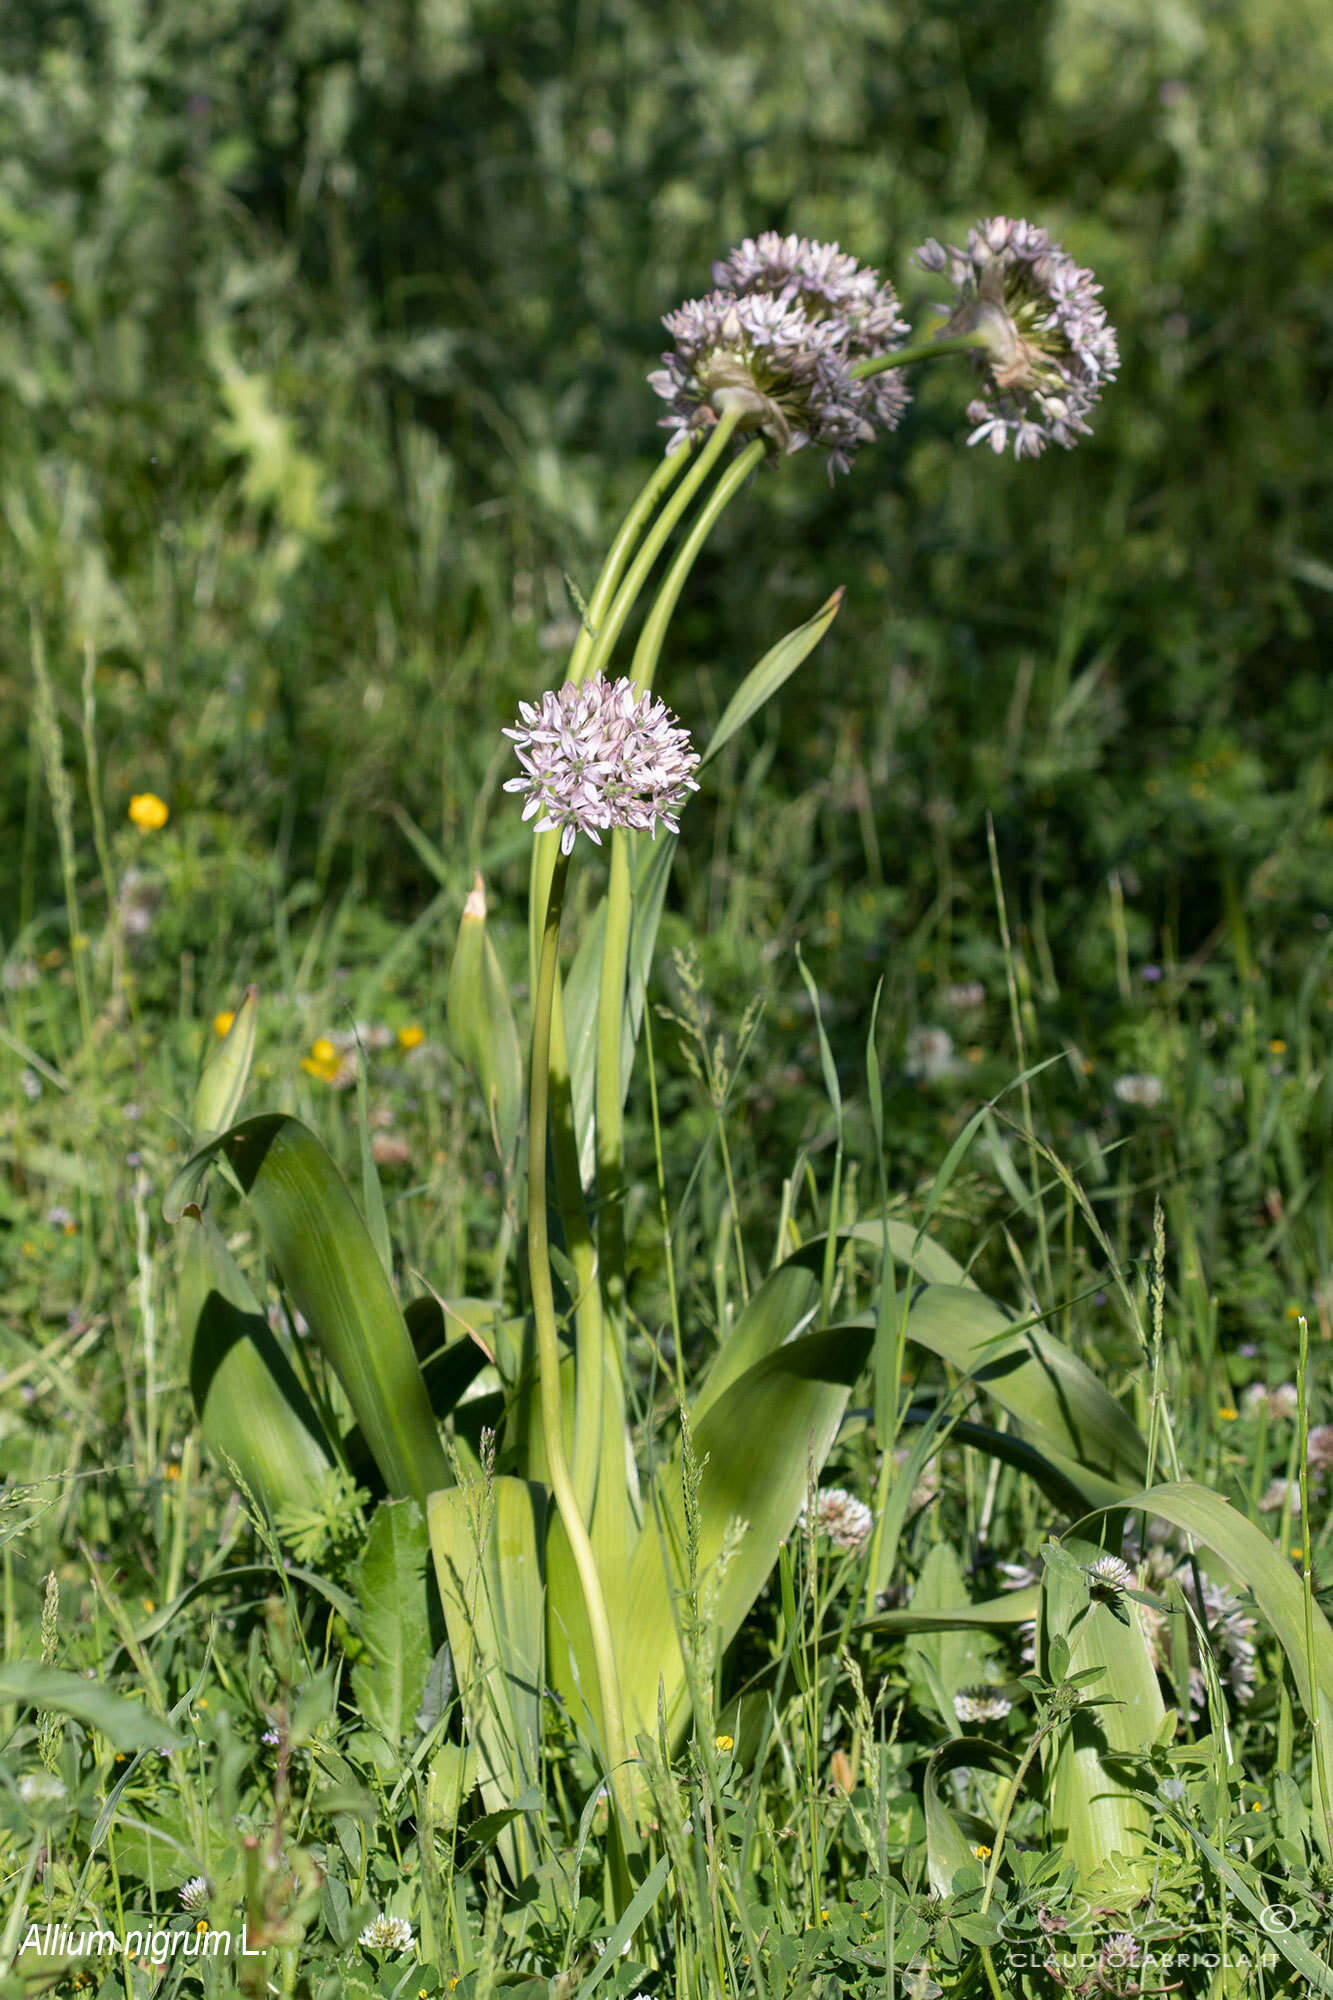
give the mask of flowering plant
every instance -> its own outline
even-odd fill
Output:
[[[490,938],[481,883],[464,906],[449,988],[450,1038],[476,1074],[527,1258],[514,1286],[496,1299],[398,1302],[372,1151],[363,1144],[364,1216],[314,1133],[285,1114],[236,1119],[254,1045],[256,1001],[248,995],[204,1072],[194,1110],[195,1146],[167,1198],[169,1216],[189,1220],[180,1309],[194,1344],[193,1382],[205,1433],[270,1510],[304,1506],[361,1452],[391,1496],[422,1504],[482,1801],[502,1818],[498,1848],[515,1877],[529,1872],[540,1847],[539,1776],[547,1689],[589,1747],[612,1801],[624,1908],[648,1775],[698,1715],[706,1742],[744,1747],[745,1705],[723,1693],[718,1665],[800,1521],[861,1564],[868,1622],[891,1575],[914,1484],[943,1433],[933,1428],[900,1461],[906,1342],[924,1346],[1002,1409],[1005,1426],[965,1425],[967,1446],[1021,1466],[1074,1517],[1142,1499],[1206,1539],[1217,1524],[1181,1487],[1142,1497],[1154,1457],[1125,1411],[1077,1358],[1033,1321],[1011,1319],[926,1235],[888,1218],[847,1223],[841,1213],[841,1098],[828,1046],[820,1041],[837,1136],[826,1233],[791,1250],[753,1292],[725,1302],[722,1343],[695,1379],[687,1381],[678,1338],[675,1435],[639,1454],[627,1418],[631,1347],[624,1108],[681,813],[718,752],[802,664],[837,616],[840,593],[774,646],[736,688],[702,751],[652,689],[672,615],[700,549],[763,459],[815,447],[834,476],[904,419],[908,366],[962,355],[979,378],[968,440],[1028,458],[1080,439],[1119,359],[1095,283],[1038,227],[991,217],[956,250],[928,241],[919,260],[955,292],[938,336],[913,342],[892,287],[834,245],[761,234],[713,266],[713,289],[665,316],[671,345],[649,383],[667,407],[668,447],[615,537],[587,603],[561,686],[519,706],[512,791],[533,831],[529,905],[530,1017],[523,1031]],[[1161,1716],[1143,1622],[1123,1610],[1120,1573],[1088,1553],[1006,1599],[995,1620],[1039,1617],[1038,1664],[1058,1684],[1096,1632],[1111,1700],[1136,1704],[1106,1728],[1112,1750],[1145,1755]],[[292,1307],[303,1315],[356,1425],[341,1439],[335,1401],[298,1376],[204,1206],[204,1180],[218,1162],[251,1201]],[[1143,1852],[1143,1807],[1082,1736],[1052,1751],[1063,1820],[1086,1855]],[[857,1383],[867,1379],[882,1457],[873,1507],[816,1484]],[[566,966],[561,955],[567,884],[582,833],[607,855],[606,885]],[[837,1319],[838,1265],[850,1246],[879,1260],[875,1309]],[[485,1369],[496,1418],[473,1447],[457,1411]],[[654,576],[658,578],[625,672],[611,677],[623,631]],[[960,1719],[1001,1715],[1008,1696],[968,1690]],[[871,1025],[867,1082],[881,1159],[885,1140]]]

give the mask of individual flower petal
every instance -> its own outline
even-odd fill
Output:
[[[929,239],[915,254],[924,269],[947,277],[955,293],[941,337],[983,332],[989,343],[973,357],[983,391],[968,407],[969,444],[985,443],[1000,453],[1011,443],[1016,457],[1037,457],[1051,441],[1068,448],[1091,429],[1086,419],[1104,384],[1114,379],[1120,365],[1116,336],[1099,301],[1101,287],[1039,227],[1024,221],[994,216],[970,229],[965,250]]]

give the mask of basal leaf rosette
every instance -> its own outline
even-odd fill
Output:
[[[972,334],[986,336],[973,361],[982,383],[981,394],[968,405],[969,445],[985,442],[1000,454],[1011,440],[1016,458],[1039,456],[1049,442],[1069,448],[1091,430],[1087,418],[1105,383],[1114,379],[1120,365],[1116,336],[1098,299],[1102,287],[1038,226],[1025,221],[993,216],[970,228],[964,250],[929,239],[916,253],[924,269],[947,276],[955,298],[938,308],[949,316],[939,338]]]
[[[858,446],[895,427],[908,403],[908,390],[894,371],[860,382],[850,374],[852,363],[889,354],[908,332],[892,287],[837,246],[770,232],[744,242],[712,267],[716,289],[664,316],[674,344],[648,382],[670,407],[662,423],[671,430],[668,453],[711,427],[726,408],[741,410],[740,431],[758,431],[788,454],[811,444],[827,451],[830,475],[847,470]]]

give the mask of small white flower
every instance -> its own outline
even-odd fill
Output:
[[[409,1949],[413,1942],[413,1930],[408,1920],[380,1913],[363,1928],[359,1935],[359,1944],[369,1949],[403,1952]]]
[[[206,1877],[197,1874],[182,1883],[178,1892],[179,1899],[182,1909],[189,1911],[199,1908],[207,1902],[209,1895],[209,1887]]]
[[[1116,1098],[1121,1102],[1147,1109],[1155,1108],[1160,1104],[1163,1094],[1163,1083],[1157,1076],[1128,1074],[1117,1078],[1113,1087]]]
[[[1267,1416],[1277,1419],[1294,1419],[1299,1411],[1299,1397],[1295,1385],[1289,1382],[1269,1387],[1257,1382],[1247,1386],[1243,1399],[1245,1407],[1256,1412],[1260,1404],[1266,1405]]]
[[[909,1032],[904,1045],[904,1066],[908,1076],[931,1082],[955,1073],[959,1067],[954,1056],[954,1042],[947,1030],[934,1026],[918,1026]]]
[[[1134,1572],[1122,1558],[1102,1553],[1088,1568],[1087,1573],[1094,1590],[1118,1595],[1133,1584]]]
[[[20,1086],[23,1094],[29,1102],[36,1102],[42,1094],[42,1084],[40,1076],[30,1068],[25,1068],[20,1073]]]
[[[874,1517],[869,1507],[843,1488],[820,1489],[816,1499],[814,1518],[814,1531],[831,1539],[838,1548],[859,1554],[867,1546],[874,1528]],[[799,1525],[805,1527],[807,1519],[807,1509],[802,1507]]]
[[[40,1810],[58,1807],[67,1800],[67,1788],[59,1777],[46,1772],[26,1774],[18,1781],[17,1794],[22,1805]]]
[[[952,1699],[957,1719],[961,1722],[974,1723],[1002,1719],[1011,1712],[1012,1702],[996,1690],[984,1685],[973,1685],[959,1690]]]
[[[688,734],[663,703],[625,677],[611,683],[597,675],[580,686],[570,680],[559,691],[548,691],[537,705],[520,702],[520,727],[503,730],[513,741],[525,775],[506,781],[504,790],[526,795],[522,818],[537,818],[536,832],[560,831],[562,852],[569,853],[580,830],[600,846],[602,832],[615,829],[656,833],[658,820],[672,833],[678,832],[677,815],[689,792],[699,789],[693,775],[699,761]]]

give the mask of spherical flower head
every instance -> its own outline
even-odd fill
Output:
[[[874,1528],[874,1517],[868,1506],[843,1488],[820,1489],[816,1497],[813,1522],[814,1533],[829,1537],[839,1549],[859,1554],[867,1546]],[[807,1524],[807,1510],[802,1508],[801,1525]]]
[[[1011,1701],[997,1690],[981,1683],[963,1688],[953,1696],[953,1705],[958,1721],[968,1723],[1001,1720],[1009,1714],[1012,1706]]]
[[[1106,1596],[1117,1597],[1134,1583],[1134,1572],[1123,1559],[1109,1554],[1101,1554],[1088,1568],[1087,1573],[1094,1593]]]
[[[406,1919],[380,1914],[363,1928],[359,1935],[359,1944],[369,1949],[403,1952],[411,1947],[413,1940],[412,1927]]]
[[[967,443],[987,442],[999,454],[1011,439],[1016,457],[1038,456],[1050,441],[1068,448],[1091,429],[1086,419],[1103,386],[1117,375],[1119,360],[1116,336],[1099,301],[1101,287],[1040,228],[1024,221],[995,216],[970,228],[965,250],[929,239],[916,254],[925,269],[947,276],[956,294],[940,337],[983,332],[988,344],[973,357],[983,388],[966,412],[974,427]]]
[[[206,1877],[195,1875],[181,1884],[178,1893],[179,1901],[183,1910],[190,1911],[197,1909],[206,1904],[209,1898],[209,1886]]]
[[[828,451],[830,473],[847,470],[857,447],[898,422],[909,396],[893,371],[864,382],[852,378],[851,363],[888,353],[907,333],[893,289],[837,246],[770,232],[744,243],[712,267],[716,290],[664,316],[675,345],[648,381],[671,407],[662,423],[671,429],[668,452],[709,427],[729,408],[740,410],[739,430],[758,430],[786,453],[814,444]]]
[[[520,703],[520,727],[503,731],[513,740],[524,775],[507,781],[503,789],[526,795],[522,818],[537,818],[536,832],[559,831],[562,851],[568,855],[580,830],[597,845],[606,830],[646,831],[655,838],[658,821],[674,834],[679,830],[676,817],[689,792],[699,789],[693,775],[699,761],[688,734],[663,703],[625,677],[612,683],[596,676],[581,685],[572,682],[546,693],[539,704]]]

